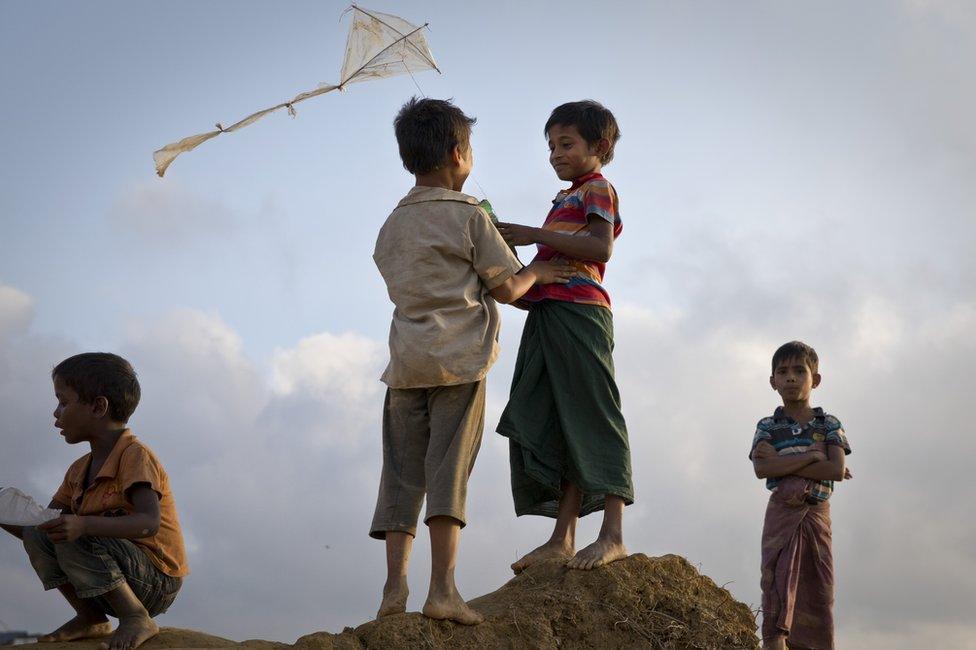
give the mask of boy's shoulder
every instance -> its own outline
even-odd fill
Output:
[[[824,421],[825,425],[828,430],[833,430],[842,429],[843,427],[839,418],[834,415],[825,413],[824,416]]]
[[[616,190],[612,183],[598,171],[578,179],[573,183],[573,187],[567,190],[562,190],[565,195],[594,193],[616,195]]]
[[[402,247],[403,241],[424,240],[432,236],[440,237],[464,230],[474,220],[490,221],[488,215],[475,198],[466,194],[442,188],[414,186],[398,203],[381,227],[377,240],[378,247],[382,243],[382,248],[391,252]],[[441,234],[431,235],[436,232]]]

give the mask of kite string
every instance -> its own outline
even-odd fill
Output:
[[[406,64],[405,59],[402,58],[401,61],[405,69],[420,93],[425,99],[427,98],[426,94],[422,90],[419,84],[407,65]]]

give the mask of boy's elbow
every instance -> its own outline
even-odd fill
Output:
[[[515,287],[515,283],[511,277],[504,282],[496,287],[489,290],[490,294],[496,302],[507,304],[511,304],[521,297],[521,294],[516,293]]]
[[[597,253],[593,257],[593,261],[603,264],[608,263],[612,255],[612,248],[608,247],[595,252]]]
[[[508,290],[504,284],[489,291],[491,295],[496,302],[504,304],[510,304],[516,300],[516,298],[512,291]]]
[[[156,535],[159,531],[161,524],[161,519],[159,515],[147,515],[146,520],[139,532],[141,537],[151,537]]]

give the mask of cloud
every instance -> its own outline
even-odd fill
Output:
[[[116,349],[135,364],[145,391],[132,426],[157,451],[171,475],[194,571],[164,623],[205,629],[229,636],[292,640],[300,634],[360,622],[371,616],[383,578],[383,545],[366,539],[380,468],[380,420],[383,386],[376,380],[386,360],[384,343],[353,333],[318,333],[275,351],[267,368],[249,357],[241,337],[215,313],[179,309],[160,319],[130,323]],[[816,395],[845,421],[855,452],[850,461],[857,478],[839,487],[834,503],[840,643],[860,647],[892,638],[889,629],[911,635],[945,626],[961,635],[972,629],[964,604],[976,599],[976,563],[969,543],[976,531],[957,496],[968,492],[967,464],[976,451],[972,440],[958,436],[957,405],[966,400],[976,303],[963,300],[921,315],[904,302],[842,293],[832,327],[811,340],[821,352],[825,382]],[[753,426],[777,402],[766,384],[770,352],[791,332],[807,328],[803,294],[782,303],[775,322],[754,311],[751,302],[727,303],[728,319],[702,324],[710,304],[705,291],[679,308],[623,304],[616,307],[617,368],[632,444],[638,501],[626,514],[626,536],[633,551],[682,553],[747,603],[758,603],[758,547],[765,493],[745,457]],[[470,488],[469,525],[464,532],[459,569],[461,592],[471,596],[494,589],[506,579],[506,564],[545,538],[551,522],[535,518],[514,519],[507,484],[507,446],[492,430],[505,397],[518,329],[506,313],[506,350],[491,379],[485,441]],[[2,438],[8,444],[0,459],[2,481],[26,486],[40,498],[53,491],[67,463],[85,450],[65,447],[50,429],[47,368],[76,349],[66,343],[36,337],[22,324],[19,335],[0,338]],[[41,597],[17,544],[0,544],[2,588],[28,592],[0,612],[0,617],[44,630],[64,615],[56,598]],[[429,562],[422,529],[411,574],[414,591],[410,607],[421,605]],[[599,515],[581,521],[580,543],[596,535]],[[893,567],[898,567],[902,589],[888,589]]]
[[[33,316],[33,299],[28,295],[12,287],[0,284],[0,340],[12,335],[25,331]]]

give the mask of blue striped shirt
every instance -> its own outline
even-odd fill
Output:
[[[758,422],[749,456],[750,460],[757,445],[764,441],[772,445],[780,456],[803,453],[816,443],[823,443],[828,446],[833,445],[841,447],[846,454],[851,454],[851,449],[840,421],[835,416],[827,414],[820,407],[813,409],[814,417],[808,423],[800,424],[784,414],[782,407],[778,407],[772,417],[766,417]],[[811,502],[818,503],[828,500],[834,488],[834,480],[811,480],[811,490],[807,500]],[[776,489],[781,477],[771,477],[766,479],[766,487],[771,491]]]

